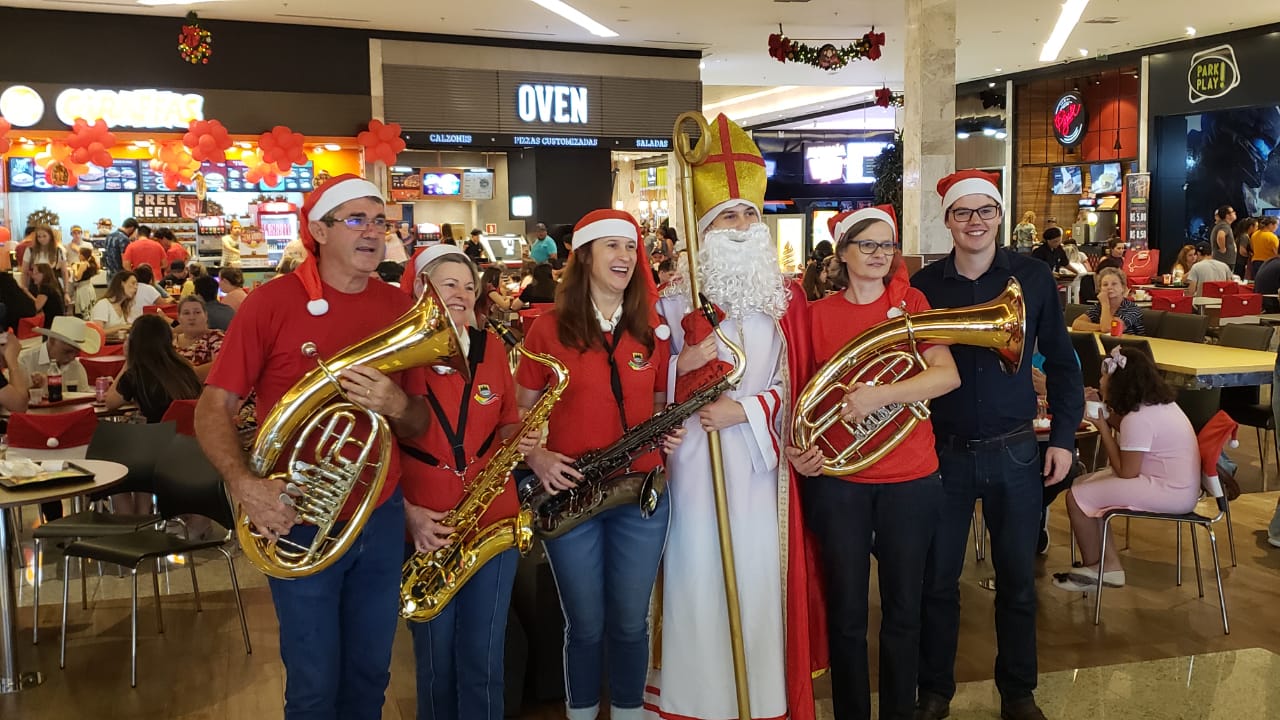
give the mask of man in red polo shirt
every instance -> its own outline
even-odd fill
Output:
[[[127,247],[122,256],[123,265],[125,270],[135,270],[142,264],[150,265],[154,275],[158,275],[164,271],[168,264],[165,249],[160,243],[151,238],[150,229],[146,226],[140,226],[136,237]]]
[[[318,529],[314,525],[298,524],[294,509],[280,500],[287,497],[285,482],[258,478],[248,467],[235,426],[238,407],[255,390],[260,424],[293,385],[317,365],[301,348],[314,342],[319,358],[331,358],[344,348],[387,327],[412,306],[412,298],[389,285],[369,278],[384,256],[385,207],[377,186],[354,175],[341,175],[314,190],[303,207],[302,238],[308,252],[305,262],[290,277],[264,285],[245,300],[212,368],[196,411],[197,436],[207,456],[224,478],[233,500],[257,530],[269,538],[285,537],[308,546]],[[281,657],[286,669],[285,718],[321,717],[377,720],[381,715],[398,617],[400,574],[405,534],[404,505],[399,489],[399,453],[393,445],[381,498],[350,549],[326,569],[294,580],[268,580],[279,623]],[[351,401],[386,418],[397,437],[418,437],[428,426],[424,376],[414,368],[391,378],[371,368],[356,365],[338,373],[342,389]],[[354,436],[368,436],[370,422],[359,414]],[[360,480],[368,482],[374,473],[371,467]]]

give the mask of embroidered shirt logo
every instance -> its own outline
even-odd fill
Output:
[[[488,384],[483,384],[478,386],[472,400],[481,406],[485,406],[498,399],[498,395],[493,392]]]
[[[634,371],[643,371],[652,369],[652,365],[645,358],[640,352],[633,352],[629,365]]]

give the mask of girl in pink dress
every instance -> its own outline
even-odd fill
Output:
[[[1098,428],[1100,441],[1106,452],[1110,466],[1078,480],[1067,496],[1067,506],[1085,566],[1055,575],[1054,585],[1067,591],[1086,591],[1096,586],[1103,527],[1101,518],[1106,511],[1117,508],[1166,513],[1191,512],[1200,497],[1200,459],[1195,431],[1183,411],[1175,404],[1176,392],[1164,382],[1152,360],[1142,351],[1117,347],[1104,359],[1100,393],[1109,411],[1109,417],[1085,417]],[[1126,578],[1113,542],[1108,539],[1107,556],[1101,560],[1104,584],[1110,587],[1123,587]]]

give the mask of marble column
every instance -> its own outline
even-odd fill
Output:
[[[949,253],[952,239],[944,226],[936,187],[938,180],[955,170],[956,0],[906,0],[904,161],[902,237],[906,254]]]

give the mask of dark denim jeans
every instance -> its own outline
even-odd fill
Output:
[[[936,474],[905,482],[877,484],[852,482],[824,476],[805,478],[803,496],[806,521],[820,545],[825,584],[834,714],[836,720],[862,720],[871,718],[871,698],[867,641],[870,556],[876,555],[882,614],[879,643],[880,720],[911,720],[914,711],[920,634],[921,602],[926,559],[943,498],[942,479]]]
[[[966,556],[972,515],[976,499],[981,499],[984,518],[991,537],[989,551],[996,576],[995,611],[998,652],[995,665],[995,682],[1005,703],[1031,697],[1037,685],[1035,560],[1043,497],[1042,461],[1034,435],[1028,433],[1006,443],[990,444],[975,450],[954,450],[941,438],[938,447],[944,494],[942,510],[926,567],[918,690],[951,699],[955,691],[954,669],[957,650],[960,615],[959,582]]]
[[[409,622],[415,654],[417,683],[417,720],[502,720],[504,713],[504,653],[508,612],[519,556],[515,549],[500,553],[483,566],[461,589],[448,605],[430,623]]]
[[[611,706],[618,708],[641,708],[647,675],[649,651],[648,609],[669,523],[670,501],[664,496],[652,518],[643,518],[637,505],[624,505],[608,510],[560,537],[544,543],[560,597],[565,620],[565,678],[567,705],[571,710],[598,706],[603,673],[607,662]]]
[[[351,549],[329,568],[310,576],[291,580],[268,579],[279,623],[280,651],[286,671],[285,720],[379,720],[389,679],[392,644],[398,623],[399,591],[405,534],[404,503],[399,491],[373,512]],[[314,526],[296,526],[289,538],[308,543],[318,529]]]

